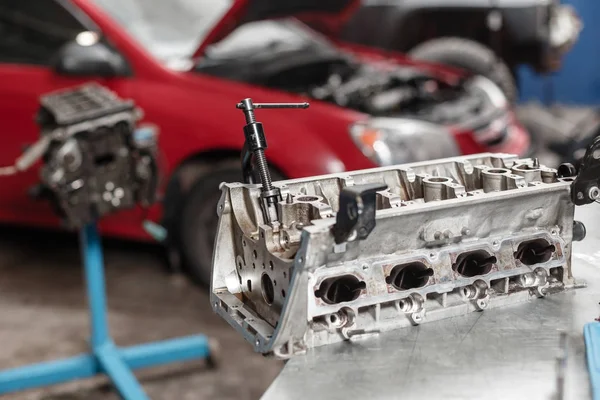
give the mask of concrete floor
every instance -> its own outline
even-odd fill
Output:
[[[282,363],[254,353],[251,347],[231,328],[212,312],[206,291],[193,286],[181,278],[168,276],[163,269],[157,247],[114,241],[105,242],[105,252],[111,331],[117,344],[126,345],[199,333],[218,339],[220,346],[219,367],[214,370],[207,368],[203,360],[151,369],[137,374],[151,399],[258,399],[282,368]],[[87,349],[88,323],[76,235],[0,227],[0,369],[36,362],[75,355]],[[2,397],[15,400],[118,399],[105,378],[96,378]]]

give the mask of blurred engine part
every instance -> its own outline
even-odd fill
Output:
[[[550,72],[558,70],[567,51],[577,42],[582,26],[582,22],[573,8],[567,5],[561,5],[559,0],[447,0],[434,2],[417,0],[371,0],[363,2],[347,21],[340,22],[318,16],[304,15],[298,17],[307,24],[331,37],[344,42],[407,53],[413,58],[452,65],[488,77],[500,86],[511,101],[518,99],[517,88],[513,74],[523,63],[538,72]]]
[[[518,119],[529,131],[535,152],[545,164],[556,165],[563,163],[571,163],[578,166],[587,149],[600,134],[600,110],[596,107],[572,107],[564,105],[556,105],[548,107],[533,103],[518,107]]]
[[[562,165],[558,170],[540,165],[536,159],[520,159],[513,155],[491,153],[314,177],[258,184],[224,183],[218,207],[219,222],[214,249],[211,295],[213,309],[253,344],[256,351],[286,358],[303,352],[309,348],[425,322],[522,301],[564,290],[575,284],[571,269],[571,242],[585,238],[585,227],[574,219],[574,204],[588,204],[600,198],[598,161],[600,142],[596,140],[586,155],[587,164],[576,177],[573,165]],[[248,143],[257,123],[253,114],[244,130]],[[253,109],[251,100],[247,99],[238,106],[246,113]]]
[[[42,154],[44,161],[41,171],[41,185],[35,189],[35,194],[49,198],[68,227],[79,227],[92,222],[104,215],[120,210],[134,207],[136,203],[148,205],[154,202],[158,183],[158,172],[156,160],[158,132],[153,126],[136,130],[136,123],[141,116],[141,110],[137,109],[132,101],[123,100],[107,89],[95,83],[49,94],[41,97],[37,120],[41,130],[41,139],[28,149],[22,159],[30,163]]]
[[[196,65],[196,71],[216,76],[301,94],[338,105],[367,113],[373,116],[413,118],[439,124],[452,125],[458,124],[465,128],[475,128],[506,112],[507,102],[501,91],[493,84],[502,97],[488,93],[489,84],[480,84],[485,77],[474,80],[448,79],[421,66],[400,65],[389,61],[364,60],[340,49],[301,24],[292,21],[278,22],[269,21],[249,24],[239,28],[229,37],[207,49],[207,55]],[[261,40],[255,43],[258,36]]]
[[[600,135],[600,110],[596,108],[587,112],[586,115],[577,122],[572,130],[568,132],[562,142],[555,142],[550,144],[549,148],[562,157],[561,160],[564,163],[571,163],[578,167],[584,157],[587,149]]]

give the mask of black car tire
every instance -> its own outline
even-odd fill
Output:
[[[437,62],[464,69],[473,73],[484,76],[496,83],[503,91],[510,102],[513,103],[517,100],[518,92],[514,77],[510,69],[504,61],[500,58],[489,48],[477,42],[467,39],[451,37],[446,37],[427,41],[413,48],[408,54],[413,58],[426,61]]]
[[[182,261],[182,268],[193,282],[206,287],[210,285],[212,265],[212,256],[218,221],[217,206],[221,193],[218,186],[223,182],[242,182],[242,173],[239,160],[223,160],[214,164],[196,180],[184,198],[179,223],[179,241],[178,246]],[[276,170],[271,170],[271,176],[274,181],[283,178]]]
[[[185,197],[183,201],[179,226],[180,232],[178,245],[181,254],[182,268],[192,281],[203,286],[210,286],[212,257],[214,241],[218,222],[217,207],[221,192],[218,186],[223,182],[240,182],[242,177],[239,162],[226,161],[219,163],[197,179]]]

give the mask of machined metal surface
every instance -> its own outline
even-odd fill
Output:
[[[600,316],[600,208],[592,205],[576,209],[576,219],[588,222],[589,236],[582,242],[573,244],[573,267],[580,283],[586,282],[588,286],[531,301],[398,330],[359,341],[340,343],[310,350],[305,357],[296,357],[288,361],[283,370],[263,396],[262,400],[321,398],[331,400],[354,398],[385,399],[510,399],[547,400],[551,399],[582,400],[591,399],[589,378],[586,366],[582,326]]]
[[[278,217],[277,223],[265,223],[261,210],[259,185],[224,183],[218,209],[220,217],[214,254],[211,299],[214,309],[254,345],[256,351],[286,358],[303,353],[310,348],[342,341],[352,342],[392,330],[483,310],[522,302],[573,287],[575,283],[571,270],[571,250],[574,206],[570,199],[571,178],[558,178],[556,170],[539,165],[538,161],[504,154],[482,154],[441,160],[272,183],[281,190],[282,200],[277,203]],[[346,242],[336,243],[334,233],[343,189],[383,183],[388,188],[376,191],[375,227],[369,235],[349,231]],[[358,209],[347,207],[348,218],[368,205],[357,198]]]

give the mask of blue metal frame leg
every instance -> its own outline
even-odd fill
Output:
[[[586,348],[586,354],[589,374],[591,383],[593,400],[600,400],[600,322],[592,322],[584,325],[584,337]]]
[[[91,353],[66,359],[47,362],[11,369],[0,372],[0,395],[17,391],[61,383],[74,380],[88,378],[101,373],[106,374],[111,380],[123,399],[128,400],[144,400],[148,399],[131,370],[175,362],[210,357],[209,339],[202,335],[193,336],[144,344],[121,349],[114,345],[108,331],[103,258],[99,235],[95,224],[90,224],[83,228],[80,235],[91,322]]]

